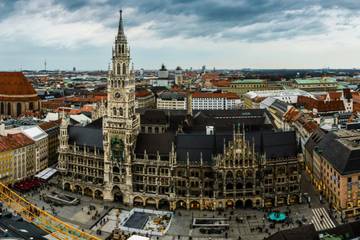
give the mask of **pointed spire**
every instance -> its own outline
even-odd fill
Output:
[[[120,10],[120,16],[118,30],[118,35],[124,35],[123,18],[122,20],[122,10]]]

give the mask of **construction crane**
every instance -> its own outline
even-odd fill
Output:
[[[91,235],[85,232],[80,230],[73,226],[69,224],[64,222],[45,211],[35,206],[26,200],[10,189],[2,183],[0,183],[0,200],[3,204],[11,209],[16,213],[22,217],[29,222],[34,224],[38,227],[47,232],[53,237],[60,240],[100,240],[100,238]]]

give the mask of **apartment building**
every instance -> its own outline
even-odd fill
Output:
[[[23,179],[32,174],[28,171],[29,170],[28,166],[33,159],[34,155],[34,141],[32,140],[22,133],[16,133],[14,134],[9,134],[5,136],[0,136],[0,177],[2,182],[8,183],[12,183]]]
[[[167,110],[165,109],[174,110],[186,110],[187,104],[186,94],[185,93],[175,92],[162,92],[157,99],[157,109],[162,109]]]
[[[242,102],[240,98],[237,94],[233,93],[221,93],[201,92],[196,92],[192,94],[192,109],[195,110],[219,110],[236,109],[240,109],[242,105]]]
[[[327,132],[320,130],[313,133],[305,145],[305,159],[306,169],[310,176],[314,185],[326,199],[334,209],[340,212],[343,217],[350,217],[360,215],[360,133],[356,131],[342,130]]]

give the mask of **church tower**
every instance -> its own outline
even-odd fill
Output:
[[[130,70],[130,52],[124,30],[122,15],[122,11],[120,11],[120,17],[118,31],[112,51],[112,64],[109,73],[107,85],[107,115],[103,118],[104,154],[104,182],[105,186],[104,197],[105,200],[113,200],[114,196],[114,189],[122,191],[115,193],[123,197],[128,196],[132,189],[132,180],[131,167],[133,156],[133,152],[138,131],[140,124],[139,115],[135,113],[135,80],[133,70]],[[119,180],[114,183],[114,177]],[[123,199],[126,203],[130,200]]]

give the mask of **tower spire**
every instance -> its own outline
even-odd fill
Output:
[[[124,35],[123,21],[122,16],[122,10],[118,11],[120,12],[120,16],[118,30],[118,35]]]

